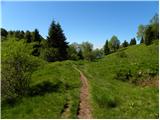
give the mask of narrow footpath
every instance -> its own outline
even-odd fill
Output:
[[[82,72],[83,71],[81,71],[75,67],[74,67],[80,74],[80,79],[82,83],[82,84],[80,92],[80,98],[79,109],[77,117],[80,119],[91,119],[92,118],[91,113],[91,109],[89,99],[89,95],[88,80],[87,79]]]

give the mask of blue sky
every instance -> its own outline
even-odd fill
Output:
[[[124,40],[130,41],[131,38],[136,37],[137,28],[139,24],[148,24],[153,15],[158,12],[158,1],[132,1],[134,2],[128,1],[122,2],[114,1],[92,2],[86,1],[76,2],[61,2],[52,1],[44,2],[29,1],[27,2],[7,2],[2,1],[2,24],[1,26],[8,30],[29,30],[33,31],[36,27],[42,36],[46,37],[48,33],[48,29],[53,19],[61,24],[62,27],[67,38],[67,41],[71,43],[76,42],[80,43],[84,41],[88,41],[93,43],[95,48],[101,48],[104,44],[106,39],[110,39],[114,35],[118,36],[119,39],[122,43]]]

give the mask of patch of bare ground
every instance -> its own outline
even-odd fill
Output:
[[[91,109],[89,99],[89,92],[88,85],[88,81],[86,77],[84,75],[79,69],[75,68],[80,74],[80,79],[82,83],[82,84],[80,92],[80,98],[79,109],[77,117],[80,119],[91,119],[92,118],[91,113]]]
[[[145,80],[140,80],[142,81],[138,82],[138,84],[144,87],[147,86],[153,87],[157,87],[158,89],[159,85],[159,76],[154,76],[156,77],[149,77]]]

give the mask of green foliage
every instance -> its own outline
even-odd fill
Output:
[[[115,52],[119,47],[120,46],[120,42],[117,37],[118,36],[113,35],[109,42],[109,47],[111,51],[111,52]]]
[[[140,43],[140,44],[144,43],[144,38],[142,36]]]
[[[92,112],[93,118],[101,119],[103,118],[110,119],[114,119],[121,118],[119,119],[147,118],[153,119],[158,118],[159,112],[159,103],[158,101],[159,91],[157,87],[151,86],[141,87],[140,85],[134,84],[146,79],[151,78],[150,80],[152,81],[152,73],[154,76],[158,76],[158,68],[159,63],[158,58],[158,44],[156,43],[149,46],[145,46],[144,44],[132,46],[129,46],[118,53],[114,53],[106,56],[102,59],[97,60],[97,62],[84,62],[84,64],[78,64],[83,71],[87,77],[89,81],[89,85],[91,95],[90,99],[92,107]],[[119,57],[124,54],[120,52],[124,52],[128,57]]]
[[[130,42],[130,45],[136,45],[136,39],[134,38],[132,38]]]
[[[107,55],[110,53],[110,50],[108,46],[108,40],[106,40],[104,47],[104,54]]]
[[[73,60],[78,60],[79,59],[78,52],[77,52],[75,47],[73,45],[69,45],[68,49],[67,50],[68,55],[68,59]]]
[[[150,24],[159,24],[159,15],[156,13],[152,18],[150,21]]]
[[[150,21],[150,24],[146,25],[139,25],[137,34],[137,38],[140,39],[141,39],[141,42],[139,43],[145,43],[146,45],[150,45],[152,42],[153,41],[156,39],[159,39],[159,15],[157,14],[156,13]]]
[[[153,31],[152,33],[151,28],[152,30],[151,26],[149,26],[146,28],[145,35],[145,43],[146,45],[150,45],[152,41],[153,37],[152,39],[153,35]]]
[[[93,53],[92,51],[94,59],[97,58],[102,58],[104,55],[104,53],[102,49],[98,49],[98,48],[94,50],[93,49]]]
[[[127,41],[125,40],[122,44],[123,47],[128,47],[128,45],[129,45]]]
[[[32,41],[35,42],[39,42],[40,44],[41,40],[41,37],[39,33],[38,29],[35,29],[32,35]]]
[[[48,47],[50,48],[45,48],[41,49],[40,56],[41,58],[49,62],[51,62],[59,60],[60,56],[58,50],[58,48],[52,48]]]
[[[19,42],[13,39],[11,40],[9,40],[2,43],[2,83],[2,101],[6,100],[7,99],[12,99],[20,96],[24,96],[26,94],[29,87],[30,80],[31,74],[39,65],[41,63],[37,59],[30,55],[31,54],[32,46],[27,45],[24,41],[19,41]]]
[[[140,39],[142,39],[144,37],[146,26],[145,26],[141,24],[141,25],[138,26],[137,38]]]
[[[32,36],[30,32],[31,31],[26,31],[25,36],[25,38],[28,44],[29,43],[32,41]]]
[[[130,69],[122,68],[123,69],[118,69],[116,73],[116,77],[115,78],[119,80],[125,81],[129,81],[129,78],[132,77],[131,72],[131,70]]]
[[[116,55],[120,58],[127,58],[127,56],[126,52],[122,51],[117,51]]]
[[[48,47],[57,49],[59,51],[57,51],[59,55],[56,59],[61,61],[62,60],[68,59],[67,58],[67,53],[68,43],[66,42],[66,38],[61,27],[59,23],[57,23],[57,24],[53,21],[50,26],[47,39],[48,45]],[[51,58],[53,56],[50,56],[50,61],[51,60],[54,60],[54,58]]]
[[[91,61],[95,58],[93,52],[93,44],[92,44],[88,42],[84,42],[81,44],[82,54],[84,59],[90,61]]]
[[[1,37],[7,37],[8,33],[7,30],[6,30],[3,28],[0,29],[1,33]]]
[[[15,106],[2,105],[2,118],[17,118],[21,119],[24,118],[28,119],[32,118],[36,119],[43,118],[53,119],[54,118],[56,119],[61,118],[61,114],[68,99],[69,100],[70,110],[68,118],[77,118],[77,111],[79,102],[80,86],[79,73],[75,70],[74,70],[72,66],[73,62],[71,61],[62,61],[64,62],[60,62],[46,63],[38,69],[32,73],[30,84],[30,96],[22,98],[22,100],[18,102]]]

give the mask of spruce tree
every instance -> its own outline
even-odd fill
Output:
[[[132,40],[131,38],[130,45],[136,45],[136,39],[134,37]]]
[[[27,43],[30,43],[32,39],[32,35],[31,35],[30,31],[26,31],[25,36],[25,40],[26,38]]]
[[[58,55],[60,56],[57,56],[56,61],[57,59],[61,61],[62,60],[68,59],[67,58],[67,53],[68,43],[66,42],[66,38],[61,27],[59,23],[56,24],[55,21],[53,21],[50,26],[47,39],[48,43],[48,46],[51,47],[56,48],[58,51]]]
[[[104,51],[105,55],[108,55],[110,51],[109,47],[108,46],[108,40],[106,40],[104,47]]]
[[[128,42],[125,40],[122,45],[123,47],[127,47],[128,46]]]
[[[41,37],[39,33],[38,29],[35,29],[33,33],[33,42],[39,42],[40,44],[41,40]]]
[[[144,41],[146,45],[150,45],[152,43],[154,34],[152,31],[152,27],[150,26],[148,26],[145,32],[145,41]]]
[[[8,33],[7,30],[6,30],[3,28],[1,28],[0,32],[1,30],[1,36],[3,37],[7,37]]]
[[[142,36],[140,43],[140,44],[144,43],[144,40]]]

